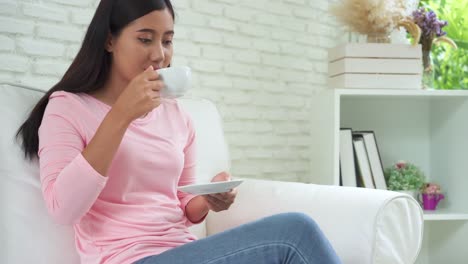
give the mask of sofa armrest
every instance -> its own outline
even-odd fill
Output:
[[[375,264],[414,263],[421,247],[423,227],[422,211],[419,205],[414,199],[407,195],[394,192],[370,189],[321,185],[287,182],[246,179],[240,187],[236,201],[229,210],[218,213],[211,213],[207,218],[207,230],[208,236],[250,221],[281,212],[302,212],[311,216],[319,225],[344,263]]]

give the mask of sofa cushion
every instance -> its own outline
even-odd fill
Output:
[[[42,91],[7,85],[0,85],[0,120],[2,120],[2,127],[0,131],[0,166],[1,192],[3,196],[0,217],[2,222],[1,238],[7,240],[6,246],[0,247],[0,263],[79,263],[79,259],[75,249],[72,227],[62,226],[54,223],[48,215],[42,195],[39,178],[38,163],[25,161],[21,150],[15,139],[15,134],[18,128],[25,119],[27,115],[39,98],[43,96]]]
[[[216,107],[213,103],[205,99],[197,98],[187,98],[183,99],[179,99],[179,102],[184,109],[189,112],[194,122],[196,134],[197,154],[197,163],[196,167],[197,181],[202,182],[209,182],[218,172],[227,171],[230,169],[230,161],[228,148],[224,136],[222,124],[222,120]]]

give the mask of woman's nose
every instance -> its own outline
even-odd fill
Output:
[[[158,44],[153,48],[152,48],[150,56],[150,60],[153,61],[158,62],[158,63],[163,61],[164,59],[164,49],[162,45],[163,44]]]

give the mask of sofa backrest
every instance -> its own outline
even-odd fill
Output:
[[[0,219],[0,263],[35,263],[40,264],[63,263],[72,264],[79,263],[79,259],[75,251],[73,227],[56,225],[49,216],[45,207],[40,186],[38,166],[37,162],[26,161],[15,138],[15,133],[39,98],[43,96],[44,92],[33,88],[10,84],[0,84],[0,192],[2,196],[1,202]],[[192,115],[197,135],[197,178],[199,182],[208,182],[216,173],[229,168],[229,159],[227,145],[224,138],[219,114],[215,106],[210,102],[204,99],[180,99],[181,105]],[[206,237],[206,226],[204,223],[190,228],[199,237]]]

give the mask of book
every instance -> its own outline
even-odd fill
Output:
[[[375,187],[371,170],[367,153],[363,138],[357,135],[353,136],[353,143],[355,152],[358,176],[359,176],[360,180],[363,184],[363,187],[375,189]]]
[[[374,182],[377,189],[387,190],[387,187],[384,175],[383,165],[380,154],[376,138],[374,131],[353,131],[353,135],[362,137],[365,145]]]
[[[349,128],[340,128],[340,145],[339,158],[340,162],[341,182],[341,186],[346,186],[357,187],[356,174],[353,145],[352,130]]]

